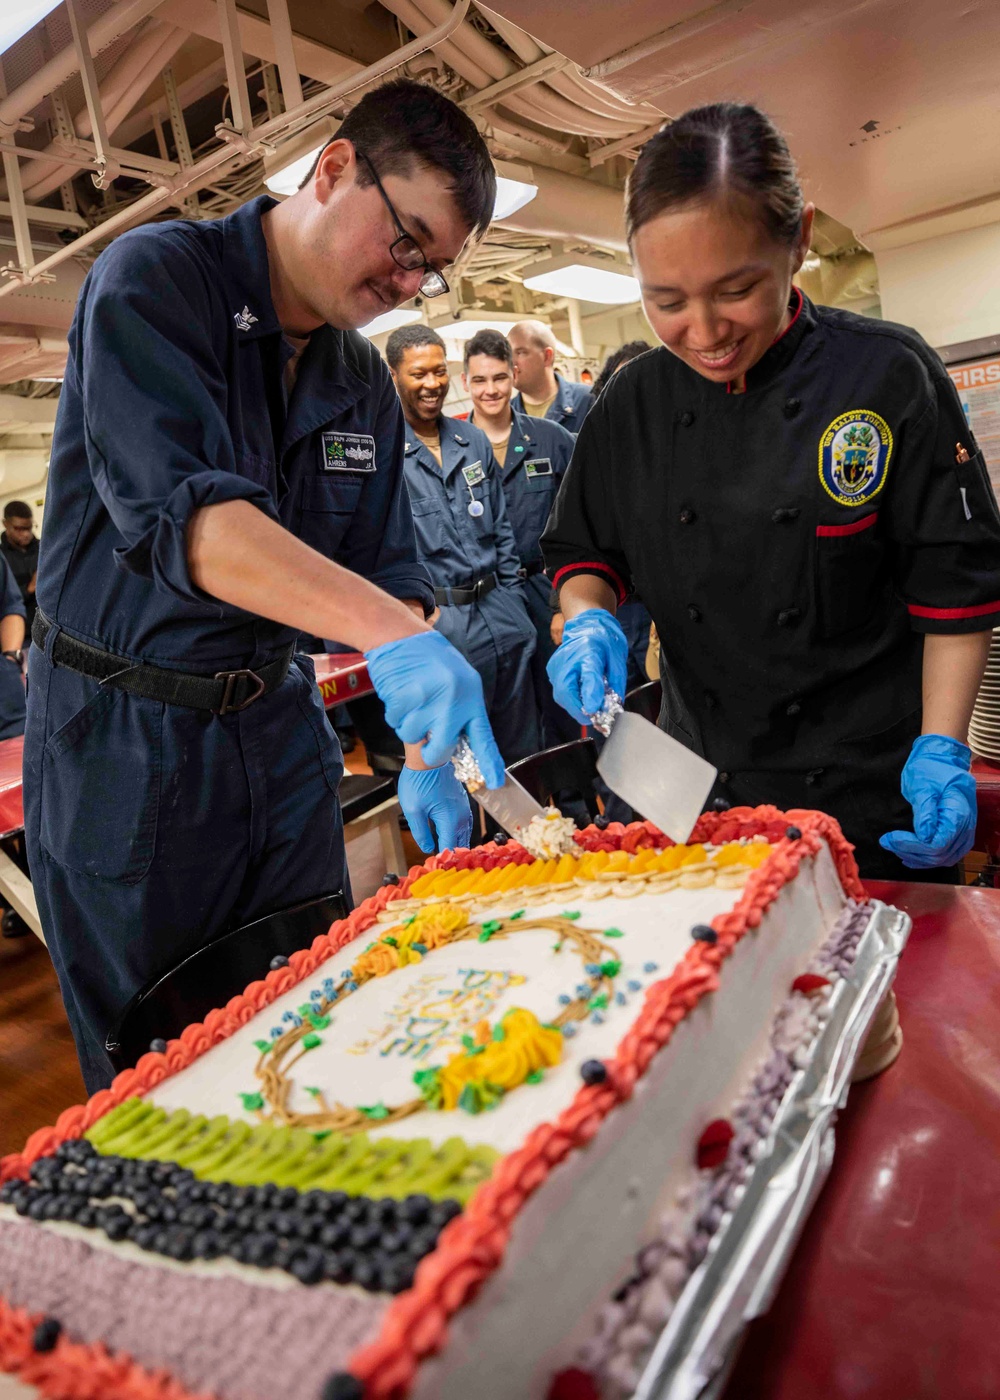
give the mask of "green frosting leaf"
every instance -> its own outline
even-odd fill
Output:
[[[600,964],[600,971],[603,976],[612,979],[618,975],[621,969],[621,964],[619,960],[615,959],[610,959]]]
[[[263,1054],[268,1053],[271,1047],[270,1042],[263,1040],[255,1040],[254,1043],[257,1049]]]
[[[616,927],[604,929],[603,932],[604,936],[610,938],[620,938],[624,936],[624,934],[622,930]]]
[[[322,1040],[320,1036],[311,1032],[304,1037],[302,1041],[303,1049],[307,1051],[317,1047],[322,1044]]]
[[[319,1030],[326,1029],[330,1024],[330,1017],[326,1015],[314,1011],[309,1014],[308,1018],[315,1030]]]
[[[558,917],[573,921],[578,921],[581,917],[581,911],[563,911]]]
[[[530,1084],[536,1084],[541,1082],[544,1078],[543,1070],[539,1069],[528,1074],[525,1079],[525,1083]]]
[[[382,1102],[371,1106],[359,1106],[359,1111],[369,1119],[377,1120],[386,1119],[389,1115],[389,1109]]]
[[[258,1092],[251,1093],[240,1093],[239,1098],[240,1096],[244,1110],[251,1111],[262,1110],[264,1107],[264,1100],[262,1095]]]

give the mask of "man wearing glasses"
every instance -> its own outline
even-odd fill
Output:
[[[445,291],[443,271],[491,220],[496,184],[489,153],[470,119],[434,89],[399,80],[368,93],[349,114],[302,189],[284,203],[258,197],[222,221],[151,224],[119,237],[99,258],[79,295],[51,456],[46,533],[40,556],[24,762],[26,834],[35,892],[90,1092],[111,1080],[105,1035],[135,991],[225,930],[347,885],[337,788],[344,767],[306,659],[293,655],[297,634],[334,638],[365,652],[389,722],[408,748],[399,794],[407,815],[443,847],[469,839],[469,805],[446,760],[465,731],[491,786],[504,777],[476,672],[426,621],[434,598],[417,554],[402,470],[404,423],[387,368],[355,328],[416,295]]]

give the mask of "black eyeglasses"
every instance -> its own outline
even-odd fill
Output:
[[[422,267],[426,272],[419,285],[420,293],[431,299],[449,291],[449,286],[443,275],[429,264],[419,244],[404,228],[391,201],[388,196],[371,161],[363,152],[356,150],[356,156],[365,163],[399,233],[398,237],[391,243],[389,251],[395,263],[404,270],[412,271]]]

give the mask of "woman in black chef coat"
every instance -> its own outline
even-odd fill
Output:
[[[975,836],[975,790],[965,738],[993,627],[1000,624],[1000,518],[983,462],[948,375],[919,335],[911,329],[812,304],[791,283],[809,248],[814,209],[803,200],[787,145],[768,119],[752,107],[721,104],[688,112],[644,146],[629,182],[626,213],[629,240],[647,317],[663,344],[618,373],[585,422],[542,544],[566,621],[564,640],[548,664],[556,697],[581,722],[599,707],[605,685],[624,687],[626,642],[613,613],[633,590],[649,608],[662,644],[663,729],[719,767],[715,802],[821,808],[839,819],[867,876],[949,879]]]

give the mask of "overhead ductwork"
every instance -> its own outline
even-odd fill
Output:
[[[510,217],[499,222],[498,226],[552,239],[584,241],[619,252],[628,251],[625,235],[622,191],[559,171],[535,165],[533,169],[538,191],[536,197]]]

